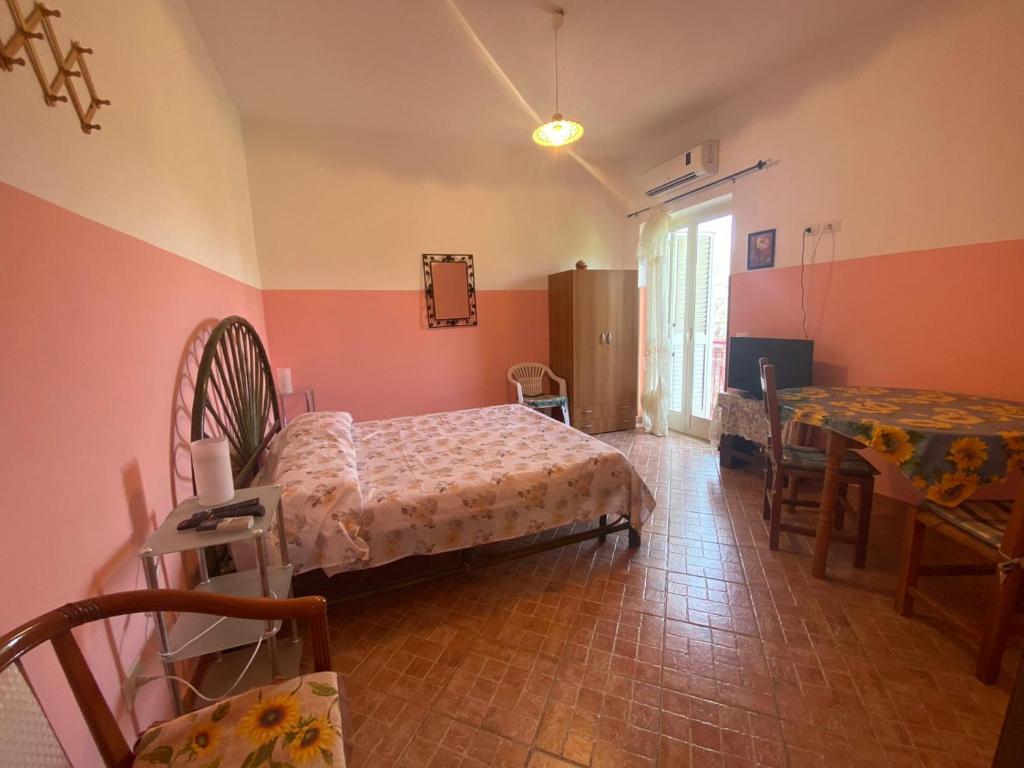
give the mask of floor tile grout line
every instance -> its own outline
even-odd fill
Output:
[[[644,568],[640,587],[632,582],[634,567],[603,551],[584,558],[560,553],[554,563],[545,560],[524,574],[532,580],[529,594],[520,595],[514,586],[500,585],[500,595],[527,602],[522,608],[501,610],[500,601],[480,600],[492,616],[500,613],[503,619],[489,627],[475,621],[457,628],[475,643],[480,639],[514,646],[517,632],[534,632],[526,637],[529,646],[559,648],[558,659],[566,659],[566,640],[555,646],[553,637],[544,642],[546,631],[515,623],[509,616],[537,614],[541,601],[533,591],[558,578],[573,586],[577,606],[587,585],[597,578],[602,584],[601,594],[591,593],[586,599],[609,608],[608,597],[614,597],[616,621],[620,624],[630,598],[640,588],[643,604],[637,611],[642,623],[646,617],[662,621],[660,666],[657,672],[660,702],[664,701],[669,668],[664,648],[670,634],[668,626],[669,606],[668,575],[689,572],[709,583],[721,582],[726,591],[713,593],[725,606],[741,604],[730,602],[730,590],[743,586],[752,612],[741,611],[730,626],[728,610],[718,614],[701,610],[710,606],[695,605],[693,615],[672,621],[704,631],[722,634],[722,648],[726,650],[723,680],[735,679],[729,666],[742,673],[744,665],[729,648],[728,636],[762,645],[760,653],[744,656],[754,667],[777,659],[778,677],[767,667],[774,711],[771,719],[786,726],[796,739],[787,737],[784,730],[778,738],[779,764],[791,765],[813,755],[828,760],[831,751],[833,760],[854,759],[848,751],[861,729],[851,720],[852,730],[841,720],[800,717],[801,696],[827,695],[829,690],[850,694],[852,703],[878,704],[871,718],[884,717],[893,705],[901,711],[918,684],[911,675],[917,674],[932,649],[941,654],[958,652],[926,629],[907,634],[892,626],[880,612],[877,598],[842,600],[851,595],[840,588],[826,589],[810,581],[804,559],[792,556],[806,551],[770,553],[764,542],[764,527],[754,509],[755,488],[749,477],[722,477],[725,473],[710,464],[670,470],[669,465],[677,461],[673,447],[673,459],[652,457],[641,460],[657,477],[664,515],[645,538],[646,550],[635,569]],[[996,699],[973,691],[958,703],[955,712],[975,710],[972,728],[945,728],[931,715],[937,704],[927,704],[914,721],[897,714],[894,722],[906,730],[901,738],[878,721],[877,727],[869,722],[864,734],[881,764],[908,758],[918,764],[936,749],[943,754],[961,754],[956,746],[931,746],[918,740],[918,723],[928,738],[944,738],[944,734],[964,739],[963,755],[969,759],[984,758],[990,736],[982,726],[987,712],[996,710]],[[432,625],[449,626],[449,618],[458,615],[452,605],[441,598],[430,616],[429,600],[423,613],[414,612],[408,624],[399,615],[407,603],[386,609],[385,615],[365,617],[379,630],[358,627],[358,637],[379,636],[380,629],[387,630],[387,639],[360,653],[352,653],[344,663],[358,659],[352,670],[361,670],[365,681],[384,668],[385,660],[401,650],[401,636],[406,630],[429,637]],[[735,722],[752,735],[750,715],[764,715],[763,711],[736,704],[713,693],[705,701],[748,714]],[[691,569],[685,565],[689,556],[739,565],[740,580],[706,568],[711,563],[698,563]],[[936,674],[929,690],[939,695],[957,685],[958,676]],[[655,606],[645,598],[653,576],[661,573],[666,587]],[[856,588],[875,584],[890,569],[884,564],[861,583],[852,585]],[[905,638],[913,644],[891,661],[886,661],[885,648],[896,647]],[[808,742],[801,732],[792,730],[793,724],[809,726],[822,741]],[[548,752],[537,745],[537,729],[531,745],[516,743],[525,755]],[[659,739],[663,738],[667,713],[660,705],[655,718]],[[413,689],[407,686],[395,687],[397,702],[410,702]],[[856,713],[848,704],[840,703],[836,714],[847,717]],[[888,680],[888,672],[897,672],[894,685],[878,684],[878,675]],[[666,768],[659,743],[652,762]],[[542,700],[544,710],[551,704],[554,689],[549,689]],[[585,564],[586,578],[581,580],[571,571]],[[757,634],[746,634],[747,623],[752,617]],[[468,721],[444,716],[469,728],[479,728]],[[782,703],[785,696],[796,697],[785,701],[790,718],[783,717]],[[587,641],[588,655],[595,647],[597,634]],[[613,641],[627,628],[616,625]],[[402,658],[395,657],[393,669],[400,669]],[[811,665],[811,676],[803,675],[803,666]],[[814,707],[812,698],[804,698],[804,705]],[[363,700],[378,704],[375,695]],[[698,533],[696,526],[708,526],[703,533]],[[786,651],[786,643],[793,641],[792,651]],[[843,676],[833,682],[831,672]],[[695,668],[698,675],[706,674],[699,666]],[[432,701],[430,711],[436,711],[436,701]],[[722,627],[713,626],[720,616]],[[905,741],[908,732],[914,742]],[[703,613],[707,623],[699,623]],[[715,473],[720,479],[715,488]]]

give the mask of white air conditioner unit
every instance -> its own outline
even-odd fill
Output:
[[[711,140],[702,143],[677,156],[644,171],[643,182],[647,197],[658,197],[677,190],[681,186],[699,178],[717,173],[719,165],[718,148],[720,143],[716,140]]]

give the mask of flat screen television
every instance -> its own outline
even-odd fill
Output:
[[[727,366],[727,386],[760,397],[762,395],[759,370],[759,359],[764,356],[775,366],[776,384],[779,389],[808,386],[812,384],[813,340],[746,337],[730,337]]]

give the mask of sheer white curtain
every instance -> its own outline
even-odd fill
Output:
[[[646,336],[644,340],[645,360],[643,388],[641,399],[643,425],[652,435],[667,436],[671,368],[670,265],[668,229],[668,217],[662,207],[654,210],[641,229],[637,254],[638,261],[646,267]]]

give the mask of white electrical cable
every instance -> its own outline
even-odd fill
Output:
[[[218,696],[210,698],[204,695],[186,679],[173,675],[140,676],[136,684],[138,688],[155,680],[164,679],[174,680],[183,684],[193,692],[198,698],[211,702],[218,701],[230,695],[241,682],[254,662],[264,640],[275,635],[277,630],[270,630],[261,634],[257,640],[254,650],[246,664],[233,684],[224,692]],[[164,659],[175,656],[230,617],[223,616],[174,651],[157,651],[157,655]],[[152,619],[151,614],[146,613],[147,620],[144,634],[148,635],[149,623]],[[271,599],[277,599],[276,593],[270,589],[270,595]]]
[[[176,656],[193,643],[200,639],[219,625],[225,621],[229,617],[222,617],[189,640],[177,649],[166,651],[157,650],[157,655],[165,659]]]
[[[810,234],[808,227],[802,234],[800,262],[801,269],[800,272],[800,295],[801,317],[801,323],[804,339],[809,339],[807,328],[806,293],[805,286],[805,253],[806,237]]]
[[[810,338],[807,326],[807,312],[806,299],[807,287],[805,283],[805,272],[806,268],[805,253],[806,238],[811,234],[811,227],[806,227],[802,233],[800,264],[801,268],[800,275],[800,291],[801,325],[805,340]],[[817,251],[821,241],[826,233],[830,234],[832,247],[830,263],[834,264],[836,252],[837,241],[836,232],[830,223],[824,227],[815,238],[810,261],[811,266],[815,265]],[[825,308],[823,304],[819,324],[819,331],[821,321]]]
[[[211,625],[189,640],[177,649],[169,651],[156,651],[159,657],[166,658],[175,656],[211,631],[216,627],[228,619],[230,617],[224,616],[217,620]],[[277,599],[277,594],[270,590],[270,598]]]
[[[801,312],[802,316],[801,325],[805,340],[810,338],[807,328],[807,317],[805,275],[806,266],[805,259],[805,251],[806,239],[808,235],[812,235],[810,227],[803,229],[801,244],[801,253],[800,262],[801,266],[800,277],[801,301]],[[810,262],[812,266],[815,264],[817,251],[820,241],[823,236],[824,232],[820,232],[815,239]]]
[[[218,696],[210,697],[203,694],[189,680],[173,675],[158,675],[141,677],[137,683],[138,687],[160,679],[174,680],[184,685],[191,690],[196,697],[208,702],[216,702],[229,696],[238,686],[247,673],[254,662],[264,640],[276,633],[272,631],[261,634],[249,659],[237,678],[229,688]]]

